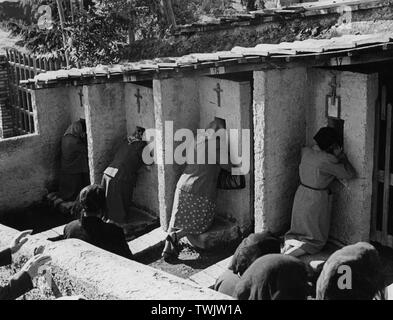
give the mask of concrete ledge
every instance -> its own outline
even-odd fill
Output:
[[[219,262],[190,277],[189,279],[202,286],[203,287],[212,288],[214,285],[218,277],[227,270],[230,262],[232,258],[232,256],[229,257]]]
[[[129,242],[129,247],[134,256],[140,255],[147,251],[148,250],[153,249],[164,244],[167,235],[161,227],[158,228],[148,233]]]
[[[37,235],[31,237],[27,244],[21,249],[19,254],[14,257],[14,265],[19,266],[21,262],[31,257],[36,247],[40,245],[46,245],[45,253],[52,257],[52,271],[55,275],[55,280],[62,293],[69,293],[69,287],[73,287],[72,294],[81,294],[90,299],[159,300],[204,300],[229,299],[231,298],[209,289],[201,287],[189,280],[181,279],[166,273],[110,253],[78,240],[69,240],[53,243],[46,241],[44,236]],[[18,233],[16,230],[0,225],[0,246],[5,248]]]

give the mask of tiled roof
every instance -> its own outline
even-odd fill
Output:
[[[33,79],[21,81],[22,84],[28,84],[43,87],[52,83],[68,81],[84,84],[89,79],[105,79],[123,77],[125,81],[137,81],[136,76],[145,75],[151,79],[158,73],[165,71],[176,73],[184,71],[192,72],[201,69],[231,65],[269,62],[273,63],[296,61],[296,59],[327,58],[352,55],[356,53],[373,52],[377,50],[393,50],[393,33],[387,34],[355,35],[346,35],[334,38],[321,40],[312,39],[292,42],[283,42],[279,44],[260,44],[252,48],[240,47],[235,47],[230,51],[224,51],[213,53],[196,53],[180,57],[164,58],[120,65],[100,66],[90,68],[50,71],[38,75]]]
[[[280,21],[288,19],[301,18],[336,13],[341,13],[345,12],[376,8],[388,6],[392,4],[392,2],[388,0],[323,0],[323,1],[300,3],[281,8],[270,9],[266,9],[255,11],[245,14],[238,14],[220,17],[211,21],[195,23],[181,26],[179,26],[176,32],[177,35],[187,34],[191,33],[216,30],[224,28],[262,24],[267,22]]]

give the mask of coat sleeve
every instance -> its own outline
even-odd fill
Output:
[[[12,300],[16,299],[22,295],[33,289],[33,285],[30,277],[28,273],[26,272],[22,272],[24,273],[18,273],[15,275],[13,277],[10,281],[6,286],[0,288],[0,300]]]
[[[0,266],[4,266],[8,265],[12,263],[12,258],[11,251],[10,249],[6,249],[2,251],[0,251]]]
[[[321,171],[325,172],[334,176],[338,179],[342,179],[349,180],[355,178],[356,174],[356,173],[351,164],[349,163],[342,163],[338,162],[336,163],[328,161],[325,162],[321,164]]]

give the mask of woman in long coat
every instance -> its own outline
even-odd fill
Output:
[[[106,218],[120,225],[125,224],[127,221],[129,209],[132,205],[133,191],[136,185],[137,175],[138,170],[144,165],[142,157],[143,151],[147,143],[142,140],[144,132],[143,128],[138,128],[132,136],[128,137],[127,141],[124,142],[117,151],[112,162],[104,172],[102,184],[106,191],[106,195],[108,211]]]
[[[88,157],[86,133],[86,125],[84,119],[80,119],[70,125],[62,138],[61,147],[61,169],[59,185],[59,196],[65,201],[74,201],[77,197],[82,189],[90,184],[89,174]]]
[[[355,177],[355,170],[348,160],[342,149],[342,145],[336,131],[332,128],[326,127],[319,130],[314,139],[318,144],[311,148],[307,147],[302,149],[302,157],[299,169],[300,179],[301,183],[296,193],[292,213],[291,230],[285,235],[285,246],[283,252],[294,256],[300,256],[306,254],[314,254],[320,251],[325,245],[329,235],[331,211],[331,193],[329,189],[330,183],[335,179],[344,179],[348,180]]]
[[[171,218],[165,245],[162,255],[166,261],[177,257],[179,253],[178,242],[182,237],[189,235],[198,235],[203,233],[211,227],[215,215],[217,191],[217,183],[219,174],[222,167],[226,169],[230,168],[231,164],[220,164],[220,145],[217,132],[225,128],[225,122],[217,119],[210,123],[207,129],[208,134],[204,137],[198,137],[195,149],[195,156],[194,163],[187,165],[177,184],[174,199]],[[216,139],[216,152],[213,156],[208,147],[211,139]],[[204,153],[205,157],[204,164],[198,164],[197,156]]]

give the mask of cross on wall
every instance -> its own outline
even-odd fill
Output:
[[[135,96],[137,100],[138,112],[139,114],[141,110],[141,101],[139,100],[143,99],[143,97],[140,93],[140,89],[138,87],[137,92],[134,96]]]
[[[217,103],[218,107],[221,107],[221,94],[223,91],[220,86],[220,83],[217,83],[216,88],[213,89],[213,91],[215,91],[217,95]]]
[[[79,93],[78,93],[80,100],[80,106],[83,107],[83,100],[84,94],[83,93],[83,89],[80,89]]]

